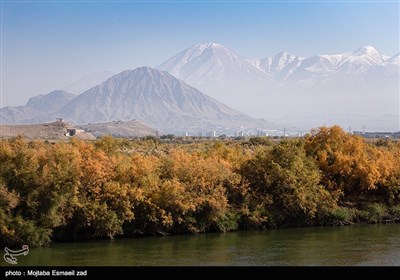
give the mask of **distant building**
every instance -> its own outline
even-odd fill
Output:
[[[65,129],[68,131],[66,132],[65,136],[70,137],[74,136],[78,134],[80,134],[88,131],[84,129],[70,128]]]
[[[367,132],[357,131],[353,131],[353,134],[356,135],[366,138],[371,139],[379,139],[396,138],[400,138],[400,132]]]
[[[209,132],[208,135],[208,136],[213,137],[217,137],[217,134],[215,130],[213,130]]]
[[[77,134],[77,130],[74,128],[70,128],[72,129],[67,129],[66,137],[67,136],[75,136]]]
[[[258,130],[257,132],[257,136],[262,136],[260,137],[265,136],[269,136],[267,132],[266,131]]]

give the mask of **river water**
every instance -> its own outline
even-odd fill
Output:
[[[18,256],[18,265],[90,265],[111,266],[115,265],[136,266],[160,265],[164,266],[209,265],[237,266],[244,265],[352,265],[400,265],[400,224],[388,224],[386,225],[372,225],[337,227],[319,227],[224,233],[217,233],[194,235],[182,235],[162,237],[151,237],[67,243],[53,243],[50,247],[31,249],[27,256]]]

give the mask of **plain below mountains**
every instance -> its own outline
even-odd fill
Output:
[[[12,138],[20,136],[30,139],[61,140],[66,140],[72,137],[80,139],[89,140],[95,139],[95,137],[90,133],[77,129],[71,125],[59,120],[54,122],[49,123],[35,124],[13,125],[0,125],[0,138]]]
[[[124,122],[120,121],[116,121],[104,123],[97,123],[77,126],[80,128],[96,137],[100,137],[110,135],[113,137],[129,138],[149,136],[157,136],[157,131],[145,124],[137,120],[133,120]]]

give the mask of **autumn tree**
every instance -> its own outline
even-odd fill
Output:
[[[305,152],[303,140],[288,140],[282,142],[278,145],[259,153],[252,159],[243,165],[242,172],[242,176],[249,181],[251,189],[254,193],[252,198],[264,207],[261,210],[268,220],[269,225],[307,223],[311,223],[317,214],[325,212],[336,205],[336,200],[324,187],[320,185],[320,174],[318,169],[311,158],[308,158]]]
[[[394,168],[393,155],[383,149],[378,148],[368,144],[360,137],[351,135],[347,133],[337,125],[330,128],[326,127],[322,127],[317,130],[313,130],[311,135],[306,138],[306,148],[307,154],[313,158],[322,172],[322,184],[328,189],[332,191],[344,192],[350,194],[354,194],[377,189],[379,185],[384,185]]]

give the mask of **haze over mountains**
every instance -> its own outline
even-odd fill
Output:
[[[49,119],[49,115],[53,114],[59,110],[70,101],[77,96],[73,94],[62,90],[56,90],[44,95],[41,94],[37,96],[30,98],[27,103],[23,106],[8,106],[0,109],[0,122],[3,124],[22,124],[39,123],[43,120],[55,120],[53,119]]]
[[[231,50],[217,43],[204,43],[192,47],[179,53],[157,67],[166,71],[208,94],[237,109],[255,116],[307,128],[324,124],[338,123],[346,127],[350,125],[354,127],[367,125],[372,129],[380,129],[397,130],[399,118],[399,76],[400,70],[399,53],[391,57],[380,53],[374,47],[366,46],[346,53],[329,55],[318,55],[310,57],[303,57],[281,52],[273,56],[257,60],[246,59],[236,54]]]
[[[145,67],[141,67],[134,70],[127,70],[112,77],[98,86],[92,88],[65,105],[57,114],[70,121],[81,124],[85,123],[113,121],[128,121],[134,119],[143,121],[151,126],[163,131],[190,131],[195,132],[214,129],[220,132],[243,128],[267,128],[267,123],[256,120],[244,114],[230,108],[210,97],[205,95],[198,90],[177,79],[167,72]]]
[[[56,90],[44,95],[40,95],[30,98],[27,103],[26,106],[45,112],[50,113],[55,112],[62,108],[63,106],[76,97],[76,95],[63,90]]]
[[[111,122],[108,126],[121,124],[116,121],[130,122],[135,119],[139,120],[163,133],[179,133],[188,132],[192,133],[207,132],[211,130],[217,130],[218,134],[225,133],[232,135],[237,131],[244,131],[275,128],[272,124],[265,121],[252,118],[240,112],[230,108],[218,101],[206,95],[182,81],[177,79],[167,72],[147,67],[141,67],[134,70],[126,70],[108,79],[104,82],[88,90],[76,97],[64,91],[56,91],[44,96],[40,95],[29,100],[26,106],[18,107],[21,112],[18,116],[10,116],[10,110],[5,108],[1,109],[0,116],[4,123],[20,123],[39,123],[52,121],[56,118],[63,118],[67,121],[74,124],[104,123]],[[49,100],[61,105],[57,108],[48,106]],[[25,115],[23,110],[36,110],[34,114],[30,111]],[[44,107],[47,110],[39,110]]]
[[[156,68],[158,68],[165,71],[197,88],[206,93],[225,102],[232,99],[233,97],[230,91],[234,89],[244,97],[249,89],[252,90],[261,89],[266,77],[264,71],[254,65],[251,61],[236,54],[227,48],[217,43],[204,43],[192,47],[181,52]]]
[[[78,94],[82,93],[91,88],[98,85],[114,75],[114,73],[109,71],[102,71],[93,74],[87,75],[83,77],[79,80],[63,88],[64,91],[70,92],[74,94]]]
[[[136,119],[163,132],[196,132],[216,130],[220,133],[248,130],[283,129],[284,126],[296,126],[305,130],[323,125],[339,124],[346,128],[361,129],[364,124],[370,130],[399,130],[399,85],[400,63],[399,53],[393,56],[384,55],[369,45],[353,51],[339,54],[304,57],[282,52],[270,57],[254,60],[247,59],[216,43],[203,43],[184,50],[154,69],[147,67],[124,71],[116,75],[110,72],[105,71],[89,75],[61,90],[54,91],[48,94],[32,97],[25,106],[5,107],[0,109],[0,121],[5,124],[38,123],[52,121],[56,118],[61,117],[72,123],[79,124],[122,121],[127,122]],[[264,118],[269,122],[254,118]]]

